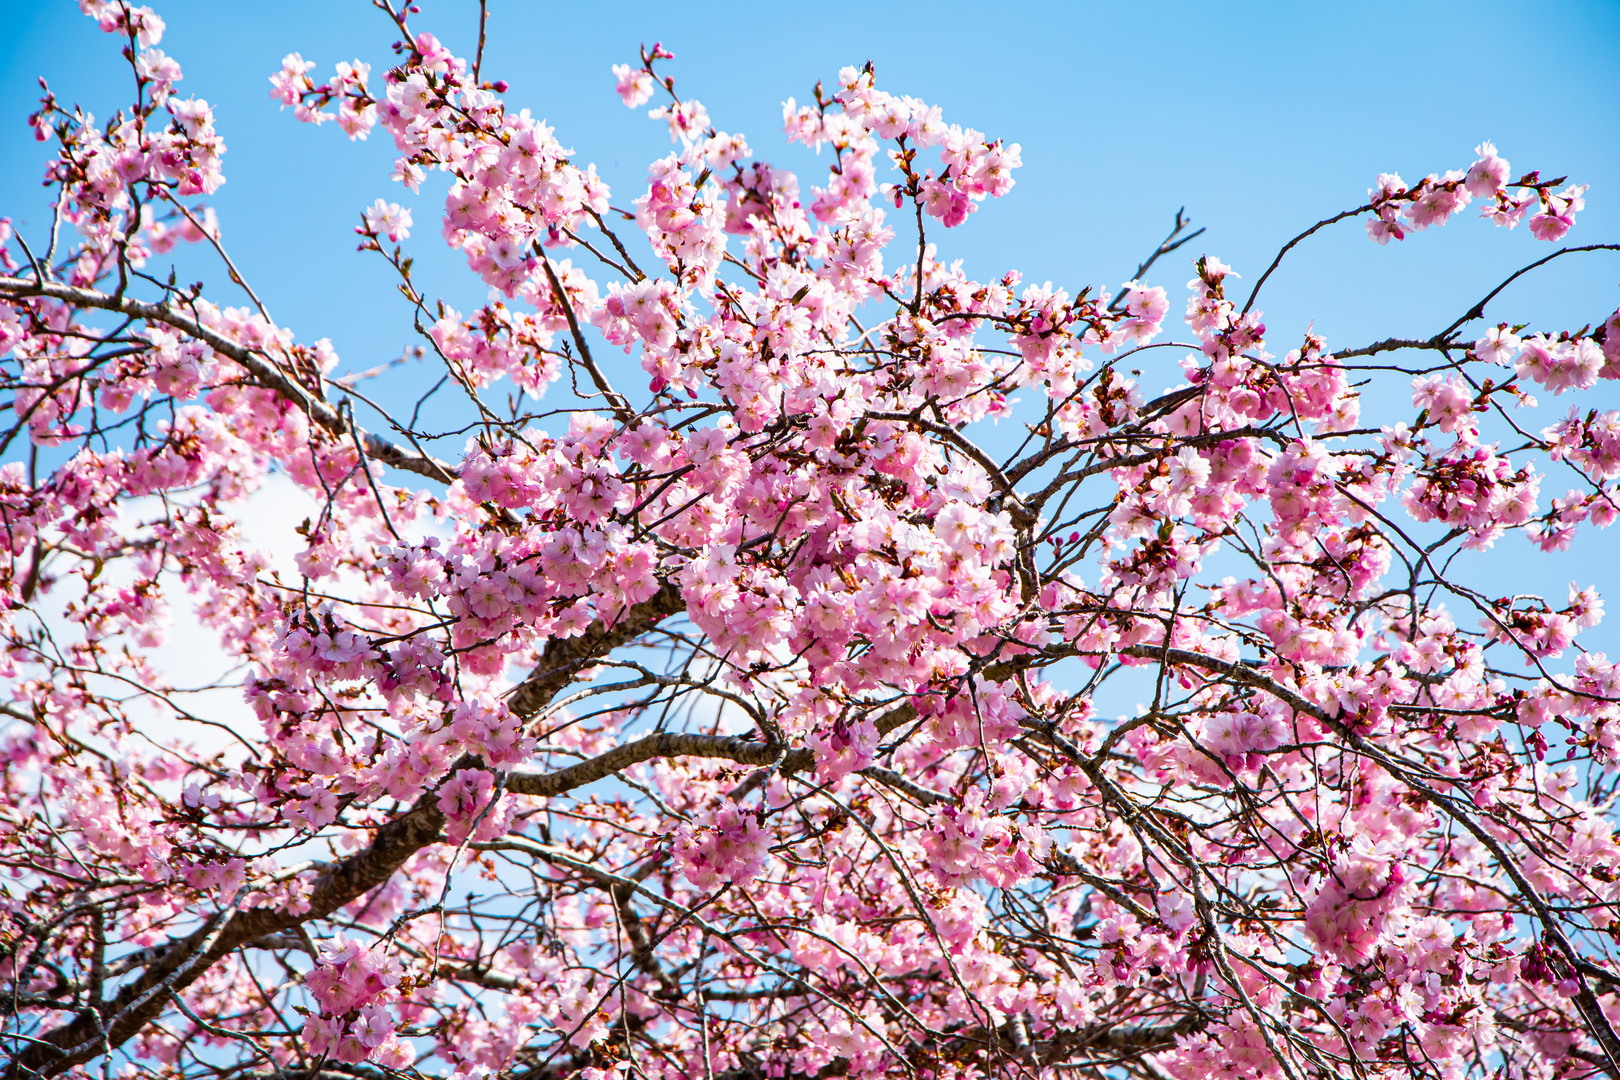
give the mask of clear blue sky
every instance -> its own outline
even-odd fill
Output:
[[[484,75],[510,81],[509,100],[551,121],[579,159],[595,161],[622,205],[640,189],[645,163],[669,151],[663,127],[623,108],[613,94],[609,64],[633,60],[639,42],[661,39],[678,57],[670,69],[683,93],[701,98],[719,128],[747,133],[756,155],[808,166],[815,159],[782,151],[779,105],[850,63],[876,62],[880,86],[942,105],[946,118],[1023,145],[1017,189],[949,236],[944,255],[966,257],[969,273],[987,278],[1018,267],[1028,280],[1118,286],[1182,207],[1208,231],[1194,246],[1218,255],[1253,282],[1280,244],[1309,222],[1359,203],[1380,170],[1408,178],[1467,164],[1478,141],[1493,139],[1517,170],[1536,167],[1592,184],[1571,243],[1620,240],[1620,5],[1608,0],[1560,3],[1266,4],[840,4],[823,17],[810,4],[549,4],[494,0]],[[349,369],[373,366],[411,344],[409,322],[381,262],[355,253],[352,230],[361,208],[380,195],[413,206],[422,283],[465,311],[485,292],[448,255],[436,256],[439,187],[413,198],[386,179],[395,152],[385,133],[352,145],[332,126],[314,130],[277,111],[265,79],[287,52],[301,51],[323,77],[339,59],[389,63],[390,25],[366,0],[157,0],[170,28],[161,47],[185,66],[180,92],[210,99],[227,143],[226,184],[215,200],[229,249],[277,318],[305,341],[330,336]],[[1354,346],[1388,334],[1423,336],[1444,326],[1510,270],[1550,250],[1524,234],[1492,229],[1469,212],[1443,229],[1379,249],[1351,222],[1296,251],[1262,303],[1280,351],[1312,321],[1332,346]],[[96,31],[69,0],[0,0],[0,211],[37,236],[48,214],[37,180],[46,151],[23,124],[44,74],[62,100],[81,102],[103,118],[127,98],[130,81],[115,40]],[[1602,317],[1620,301],[1620,258],[1572,257],[1505,295],[1500,317],[1567,326]],[[470,0],[423,0],[419,23],[470,56],[478,6]],[[1558,591],[1571,576],[1620,583],[1594,566],[1616,537],[1598,533],[1575,551],[1583,567],[1560,566],[1523,585]],[[181,277],[206,279],[217,300],[230,288],[214,266],[185,261]],[[1159,265],[1149,278],[1177,290],[1190,274],[1185,261]],[[1518,538],[1499,565],[1528,575]],[[1175,382],[1170,356],[1146,379]],[[1564,411],[1548,397],[1544,423]]]

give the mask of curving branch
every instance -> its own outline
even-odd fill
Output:
[[[277,393],[307,415],[312,422],[335,436],[349,435],[350,427],[339,410],[288,375],[274,360],[264,353],[237,344],[188,315],[171,302],[152,303],[52,281],[0,276],[0,299],[18,301],[40,296],[80,307],[103,310],[172,327],[200,341],[245,369],[258,384]],[[364,429],[354,432],[375,461],[448,484],[457,477],[454,468],[422,452],[409,450]]]
[[[506,788],[516,794],[544,797],[556,796],[615,774],[635,764],[656,758],[675,757],[693,757],[731,760],[740,764],[763,765],[779,760],[783,754],[782,747],[743,738],[672,732],[660,732],[620,746],[588,760],[552,773],[509,773]]]
[[[532,716],[548,704],[578,676],[578,672],[621,645],[628,643],[664,619],[684,610],[684,602],[678,585],[666,583],[651,597],[621,612],[611,621],[598,620],[577,637],[557,639],[548,642],[538,663],[528,677],[509,692],[506,701],[512,712],[523,718]]]

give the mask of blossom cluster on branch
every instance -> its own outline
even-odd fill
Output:
[[[51,228],[27,235],[0,218],[0,588],[0,1037],[3,1077],[323,1078],[1287,1077],[1620,1077],[1620,849],[1612,819],[1620,758],[1620,663],[1596,647],[1603,600],[1588,586],[1548,599],[1469,579],[1461,553],[1506,545],[1553,554],[1620,515],[1619,310],[1572,329],[1518,322],[1493,291],[1429,338],[1334,344],[1306,327],[1268,329],[1255,302],[1294,244],[1352,217],[1385,245],[1479,207],[1492,224],[1562,241],[1587,189],[1515,170],[1488,141],[1473,162],[1416,183],[1381,175],[1364,203],[1311,226],[1246,281],[1213,254],[1194,258],[1184,293],[1146,280],[1191,239],[1184,220],[1118,290],[978,278],[942,254],[942,233],[1013,190],[1023,151],[881,87],[870,64],[783,108],[785,138],[824,155],[805,185],[677,93],[662,44],[611,72],[621,100],[666,125],[672,148],[619,196],[498,82],[383,0],[397,42],[391,67],[341,62],[328,80],[296,53],[268,81],[298,121],[394,140],[394,179],[414,194],[443,187],[442,238],[490,292],[482,308],[459,312],[420,290],[405,246],[429,211],[383,199],[357,209],[359,248],[395,279],[420,345],[413,361],[346,375],[334,347],[277,322],[232,263],[212,208],[227,152],[206,100],[180,95],[160,16],[125,0],[79,0],[131,66],[137,96],[108,122],[46,94],[30,124],[53,147]],[[153,658],[175,610],[217,639],[252,724],[211,718]],[[290,570],[242,522],[272,475],[316,501]],[[372,401],[372,381],[416,379],[460,393],[447,431]],[[221,261],[246,300],[212,299],[155,266],[181,241]],[[1558,257],[1610,259],[1618,244],[1558,248],[1520,274]],[[1577,402],[1553,424],[1536,419],[1536,396]],[[1109,720],[1120,694],[1146,703]]]

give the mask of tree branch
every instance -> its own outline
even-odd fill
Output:
[[[765,765],[783,757],[783,747],[744,738],[673,732],[660,732],[620,746],[588,760],[553,773],[509,773],[506,788],[517,794],[545,797],[555,796],[615,774],[634,764],[660,757],[696,757],[725,759],[748,765]]]
[[[136,979],[124,986],[100,1015],[93,1009],[47,1033],[17,1054],[2,1074],[9,1079],[56,1076],[124,1043],[161,1014],[169,1000],[160,990],[182,991],[222,958],[241,947],[329,915],[389,880],[414,853],[443,839],[445,821],[435,788],[424,792],[406,813],[379,827],[369,846],[337,862],[314,883],[306,909],[296,913],[272,908],[258,908],[232,913],[221,925],[220,914],[203,927],[158,952]],[[598,622],[577,638],[552,640],[535,675],[520,685],[513,711],[528,716],[541,708],[576,676],[579,668],[626,642],[680,607],[680,593],[667,585],[658,594],[623,613],[611,627]],[[546,777],[513,777],[507,788],[527,794],[557,794],[609,774],[599,758]],[[735,739],[737,759],[753,764],[780,755],[779,747],[768,751],[761,745]],[[634,756],[647,748],[643,740],[603,755],[625,765],[657,755]],[[703,743],[691,744],[698,756],[730,756],[704,752]],[[449,773],[478,764],[465,757]],[[114,1018],[103,1031],[101,1014]],[[677,739],[703,739],[699,736],[672,736]]]
[[[1145,260],[1140,263],[1130,280],[1138,281],[1159,258],[1178,249],[1207,231],[1206,227],[1201,227],[1185,236],[1176,238],[1191,222],[1185,216],[1184,205],[1176,213],[1172,228],[1165,238]],[[1120,310],[1124,307],[1126,293],[1123,292],[1110,303],[1108,310],[1112,312]]]
[[[348,427],[339,410],[319,398],[287,374],[272,358],[240,345],[199,323],[169,302],[153,304],[126,297],[117,297],[95,290],[47,281],[38,281],[0,276],[0,299],[21,300],[33,297],[43,297],[82,307],[104,310],[172,327],[200,341],[245,369],[259,384],[276,392],[306,414],[313,423],[335,435],[348,435]],[[457,477],[451,466],[427,455],[413,452],[363,430],[357,432],[367,451],[376,461],[448,484]]]
[[[1369,742],[1343,722],[1289,688],[1240,663],[1232,663],[1184,649],[1139,645],[1120,650],[1122,654],[1220,673],[1238,682],[1264,690],[1298,711],[1314,717],[1339,735],[1353,750],[1375,762],[1473,835],[1492,855],[1534,913],[1569,968],[1577,987],[1575,999],[1588,1033],[1598,1042],[1608,1060],[1607,1072],[1620,1080],[1620,1041],[1592,989],[1579,957],[1556,916],[1500,841],[1454,798],[1433,788],[1408,767]]]

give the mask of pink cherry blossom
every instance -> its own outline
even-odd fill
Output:
[[[1586,185],[1513,171],[1490,142],[1409,184],[1392,172],[1242,276],[1192,240],[1184,213],[1124,288],[977,269],[952,231],[971,217],[994,240],[1024,149],[852,65],[782,107],[784,133],[813,173],[797,173],[679,88],[662,43],[613,68],[616,94],[671,135],[653,162],[598,175],[599,132],[509,101],[507,85],[422,26],[418,6],[380,5],[388,62],[282,60],[269,93],[298,122],[393,140],[393,178],[437,209],[379,199],[361,211],[359,253],[397,286],[399,308],[365,312],[401,355],[341,356],[321,327],[277,322],[206,198],[226,182],[224,120],[185,86],[158,15],[120,0],[80,0],[138,93],[99,121],[47,91],[30,126],[49,149],[46,201],[0,220],[0,742],[3,1046],[17,1076],[294,1074],[613,1078],[1153,1076],[1586,1078],[1620,1061],[1620,847],[1614,832],[1620,689],[1588,534],[1620,520],[1619,310],[1547,322],[1534,271],[1483,281],[1479,263],[1432,264],[1434,293],[1487,299],[1365,340],[1338,340],[1347,293],[1311,292],[1293,249],[1356,217],[1378,243],[1487,222],[1557,240],[1584,214]],[[422,272],[402,249],[422,212],[453,259]],[[193,288],[165,266],[183,242],[217,271]],[[1256,184],[1249,212],[1269,222],[1297,176]],[[1590,274],[1605,245],[1561,249],[1559,268]]]

